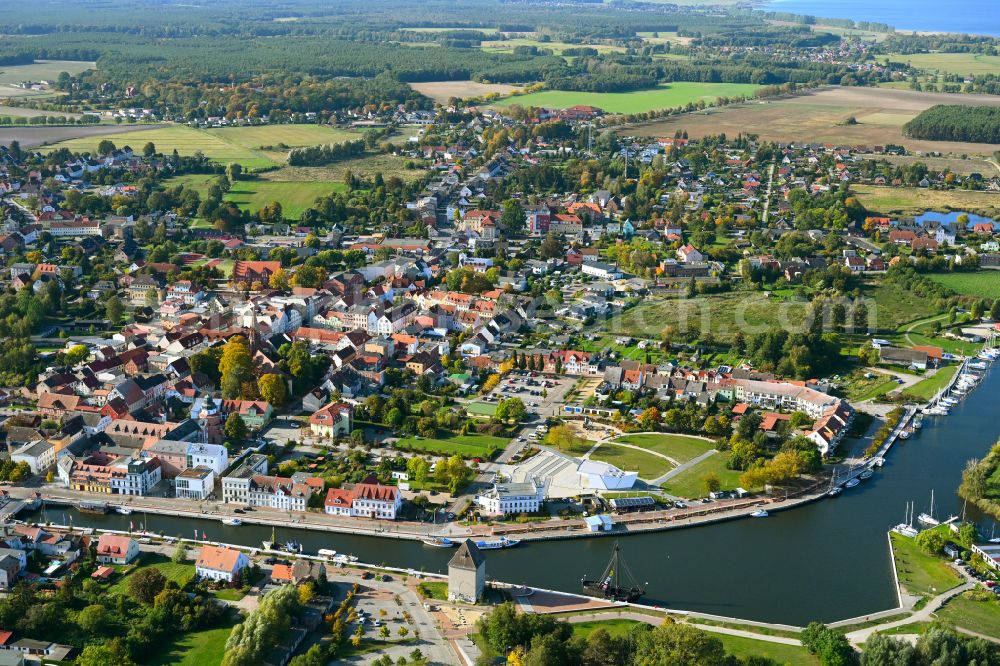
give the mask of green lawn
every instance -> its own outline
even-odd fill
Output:
[[[276,162],[285,162],[288,150],[292,148],[334,143],[338,143],[359,138],[363,135],[360,131],[333,127],[328,125],[308,124],[290,124],[286,125],[267,125],[247,127],[212,128],[204,131],[229,144],[239,146],[252,151],[261,151]],[[280,148],[278,144],[282,144],[288,148]]]
[[[591,454],[591,459],[602,461],[612,464],[625,471],[637,471],[640,478],[647,479],[654,479],[668,471],[673,467],[669,461],[657,456],[637,450],[606,443],[600,446],[595,452]]]
[[[637,626],[647,624],[639,621],[625,619],[615,619],[611,620],[597,620],[574,623],[571,624],[574,636],[577,636],[585,638],[598,629],[605,629],[612,637],[618,637],[626,635]]]
[[[225,644],[232,630],[232,625],[185,634],[163,649],[149,662],[149,666],[202,666],[220,664],[225,651]]]
[[[844,391],[849,401],[855,403],[883,396],[899,386],[895,380],[880,372],[872,372],[875,376],[871,378],[864,378],[865,371],[859,370],[846,377],[844,383]]]
[[[928,277],[960,294],[992,299],[1000,298],[1000,271],[992,271],[988,270],[969,273],[947,273],[929,274]]]
[[[892,532],[890,535],[897,572],[900,583],[909,593],[921,596],[932,596],[939,594],[960,584],[961,580],[958,573],[949,566],[944,559],[926,554],[916,545],[915,540]]]
[[[680,463],[686,462],[693,459],[714,447],[714,443],[709,441],[689,436],[674,434],[645,434],[641,435],[630,435],[619,438],[613,441],[634,445],[669,456]]]
[[[772,659],[779,663],[794,666],[818,666],[820,662],[815,656],[810,654],[804,647],[789,645],[724,634],[714,633],[710,634],[722,642],[728,654],[740,657],[758,656]]]
[[[739,477],[741,472],[727,468],[728,455],[720,451],[668,480],[661,486],[664,491],[671,495],[688,498],[700,498],[707,495],[702,481],[709,473],[715,473],[719,478],[723,491],[739,487]]]
[[[881,330],[895,330],[903,324],[940,313],[935,308],[933,303],[928,299],[918,296],[907,290],[895,284],[881,282],[876,286],[868,286],[863,289],[864,297],[874,299],[874,307],[869,304],[869,313],[874,308],[876,316],[876,326]]]
[[[182,588],[193,578],[195,571],[194,563],[175,563],[163,555],[144,553],[137,561],[137,563],[129,567],[124,575],[107,589],[109,593],[128,594],[127,582],[129,577],[137,571],[144,568],[154,568],[160,571],[168,580],[176,582]]]
[[[447,600],[448,596],[448,582],[423,582],[417,585],[417,590],[423,598],[429,598],[441,600]]]
[[[245,597],[247,592],[242,589],[224,588],[213,592],[213,596],[218,599],[225,601],[231,601],[233,602],[238,601]]]
[[[936,615],[947,623],[995,638],[1000,639],[1000,603],[994,599],[986,600],[977,600],[973,594],[965,592],[947,603]]]
[[[496,103],[497,107],[515,104],[559,109],[579,105],[591,105],[610,113],[639,113],[652,110],[678,107],[697,101],[713,102],[721,96],[731,97],[753,94],[757,86],[750,84],[718,83],[674,82],[651,89],[612,93],[603,93],[548,90],[508,98]]]
[[[490,456],[493,451],[501,449],[509,443],[508,439],[483,435],[456,435],[446,438],[426,438],[406,437],[399,440],[400,448],[448,456],[457,454],[466,458],[479,457],[485,458]]]
[[[919,399],[928,400],[938,393],[953,377],[957,371],[959,366],[954,365],[941,368],[932,376],[922,380],[904,391],[907,396],[912,396]]]

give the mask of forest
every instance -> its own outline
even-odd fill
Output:
[[[988,106],[936,105],[924,111],[903,126],[904,134],[909,137],[918,139],[999,144],[1000,140],[1000,107]]]

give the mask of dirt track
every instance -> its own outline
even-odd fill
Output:
[[[17,140],[23,148],[34,147],[70,139],[152,129],[163,126],[151,124],[149,125],[95,125],[73,126],[36,126],[22,126],[0,127],[0,145],[9,145],[11,141]]]

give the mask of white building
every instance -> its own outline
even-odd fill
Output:
[[[212,469],[205,467],[194,467],[182,471],[175,479],[175,489],[177,498],[203,500],[213,493],[216,475]]]
[[[232,582],[236,574],[249,566],[250,561],[247,555],[238,550],[223,547],[205,546],[200,552],[196,562],[196,573],[199,578],[208,580]]]
[[[220,475],[229,466],[228,453],[226,446],[215,444],[191,443],[187,454],[188,460],[187,467],[205,467],[212,470],[216,475]]]
[[[597,490],[625,490],[633,487],[637,479],[638,472],[626,472],[609,463],[591,460],[584,460],[578,467],[577,472],[581,479],[581,486]]]
[[[40,474],[56,463],[56,452],[53,445],[43,440],[37,440],[26,444],[19,448],[11,454],[10,458],[15,463],[25,462],[30,466],[32,474]]]
[[[402,497],[398,487],[382,485],[372,476],[350,488],[332,488],[328,490],[324,505],[324,512],[330,515],[338,515],[354,517],[363,517],[390,520],[395,519],[402,505]]]
[[[501,515],[516,513],[534,513],[539,511],[544,498],[544,487],[540,487],[533,481],[518,483],[494,484],[493,489],[476,497],[476,503],[489,513]]]
[[[123,565],[128,564],[139,556],[139,547],[136,541],[126,536],[107,534],[102,534],[98,542],[97,547],[96,560],[101,563],[107,563]]]
[[[581,272],[586,275],[594,276],[602,280],[617,280],[623,277],[622,271],[616,267],[609,264],[598,262],[584,262],[581,266]]]

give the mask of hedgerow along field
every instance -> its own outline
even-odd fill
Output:
[[[597,107],[608,113],[632,114],[661,109],[680,107],[698,101],[713,102],[719,98],[752,95],[759,87],[752,84],[675,82],[648,89],[624,92],[604,93],[547,90],[508,98],[497,102],[496,106],[504,107],[515,104],[556,109],[561,109],[579,105],[587,105]]]
[[[944,73],[964,75],[1000,74],[1000,56],[971,53],[919,53],[915,54],[896,54],[888,56],[887,60],[898,63],[909,64],[916,68]]]

